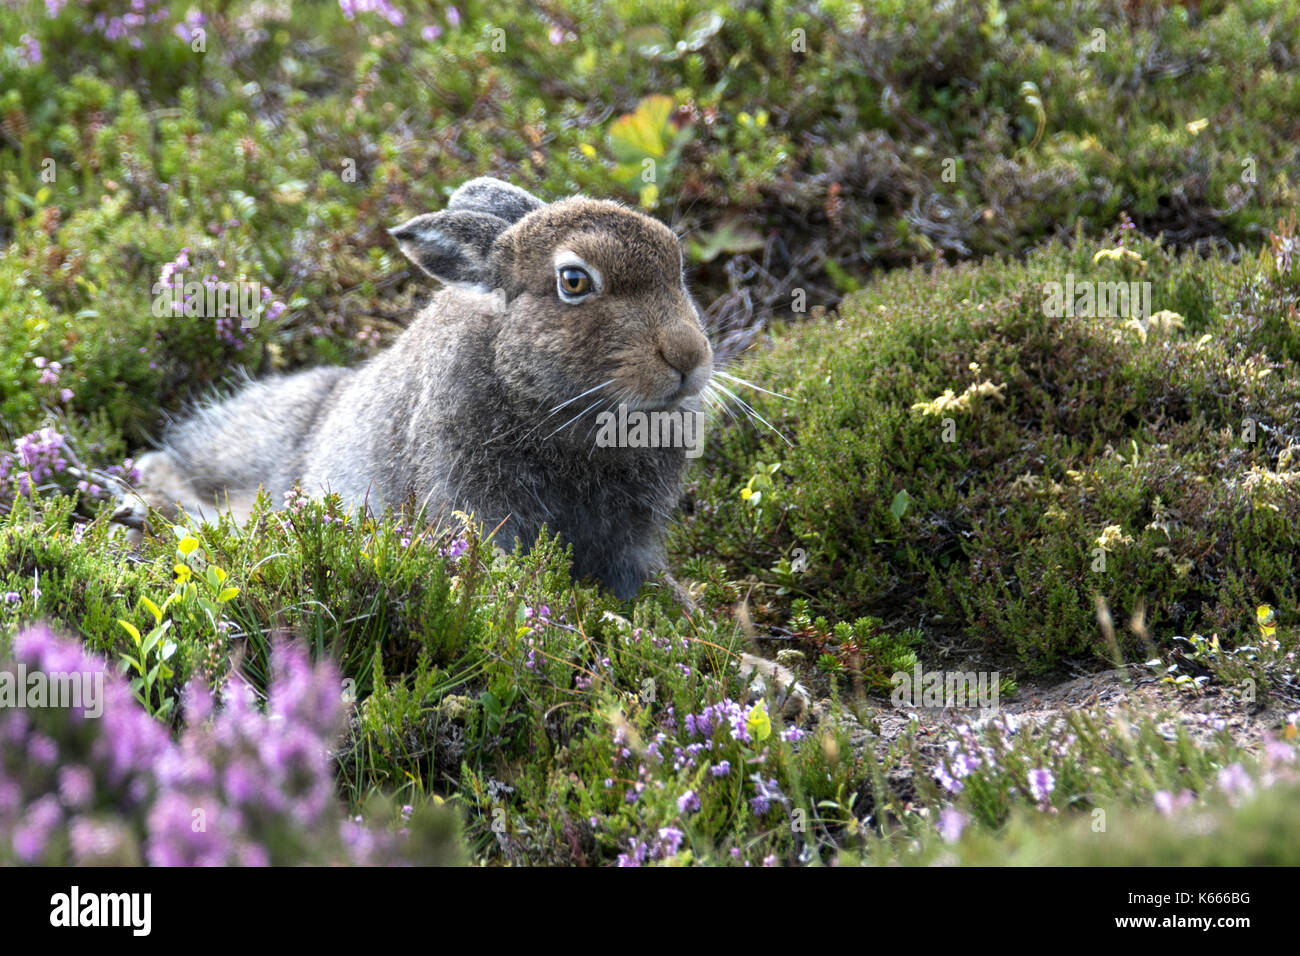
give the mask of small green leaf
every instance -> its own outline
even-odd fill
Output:
[[[617,159],[626,163],[639,163],[644,157],[661,158],[666,155],[668,141],[672,132],[669,120],[675,103],[669,96],[655,95],[642,100],[635,111],[621,116],[611,125],[608,135],[612,151]]]
[[[142,639],[139,630],[131,623],[123,619],[118,619],[118,623],[123,627],[132,638],[136,646],[140,645]]]
[[[724,222],[711,232],[700,233],[698,239],[692,239],[689,244],[693,260],[705,263],[713,261],[720,254],[734,254],[754,251],[763,247],[764,241],[761,235],[755,230],[743,224],[740,218],[735,218]]]
[[[894,496],[890,510],[896,520],[901,520],[907,509],[910,501],[910,498],[906,490],[901,490]]]
[[[688,52],[696,52],[704,47],[710,39],[720,31],[725,22],[723,17],[715,11],[705,11],[692,18],[686,25],[684,36],[677,46],[679,50],[684,50]]]
[[[676,58],[675,43],[670,33],[661,26],[653,25],[634,27],[627,32],[626,45],[646,58]]]
[[[141,596],[141,602],[153,616],[155,620],[155,624],[161,624],[162,615],[162,611],[151,599],[146,596]]]
[[[220,603],[224,603],[230,601],[240,593],[239,588],[231,586],[223,589],[217,596],[216,600]]]

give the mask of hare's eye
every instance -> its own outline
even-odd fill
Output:
[[[584,297],[592,291],[593,285],[592,278],[586,270],[573,266],[566,266],[558,270],[558,283],[560,295],[570,301]]]

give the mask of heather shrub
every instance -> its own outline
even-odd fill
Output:
[[[978,726],[960,725],[937,759],[932,779],[918,778],[918,789],[928,809],[920,814],[892,803],[901,825],[883,840],[850,849],[843,862],[864,856],[882,861],[920,864],[1133,866],[1170,865],[1295,865],[1295,845],[1280,837],[1294,822],[1294,798],[1300,782],[1300,753],[1294,713],[1278,735],[1266,734],[1256,754],[1242,752],[1224,731],[1224,721],[1212,712],[1201,715],[1204,728],[1219,731],[1210,743],[1195,744],[1184,727],[1171,734],[1164,724],[1123,709],[1119,714],[1085,710],[1036,726],[1002,716]]]
[[[979,641],[1030,671],[1047,671],[1068,655],[1115,656],[1096,628],[1094,595],[1105,597],[1120,620],[1140,611],[1158,643],[1195,631],[1216,632],[1227,642],[1250,639],[1255,606],[1268,603],[1285,616],[1295,613],[1296,437],[1295,269],[1271,251],[1207,258],[1173,252],[1157,241],[1132,236],[1107,243],[1048,244],[1020,263],[990,262],[978,267],[918,269],[889,275],[849,301],[834,318],[788,330],[740,369],[741,375],[784,397],[756,392],[745,397],[777,429],[725,427],[691,490],[693,507],[676,534],[676,552],[685,562],[709,555],[758,588],[757,610],[783,625],[797,596],[836,620],[878,615],[897,628],[925,623],[932,639],[957,634]],[[1151,283],[1151,318],[1049,316],[1045,283],[1066,281]],[[1132,633],[1121,633],[1124,654],[1149,656]],[[755,506],[752,486],[761,473],[770,484]]]
[[[13,642],[13,662],[0,675],[0,688],[11,696],[0,709],[0,860],[29,864],[276,865],[308,863],[370,864],[408,861],[406,832],[348,817],[335,789],[331,749],[343,726],[342,686],[332,665],[311,663],[303,649],[286,644],[276,647],[269,698],[263,712],[250,685],[235,677],[217,699],[201,680],[190,681],[185,693],[186,726],[177,741],[138,705],[123,680],[98,657],[38,626],[19,633]],[[51,681],[66,676],[88,693],[75,704],[31,696],[32,674]],[[435,862],[453,862],[459,858],[453,837],[436,846]],[[25,705],[15,706],[13,694],[24,695]]]

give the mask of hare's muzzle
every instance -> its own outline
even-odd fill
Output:
[[[664,404],[673,406],[689,397],[699,393],[708,383],[712,370],[712,350],[707,337],[692,321],[663,332],[659,337],[658,355],[666,367]]]

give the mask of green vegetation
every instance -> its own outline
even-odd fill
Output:
[[[728,575],[757,581],[778,618],[789,596],[801,596],[838,619],[874,614],[911,624],[922,619],[977,639],[1030,673],[1052,670],[1064,656],[1114,657],[1095,626],[1094,593],[1127,617],[1144,608],[1147,628],[1163,638],[1196,630],[1250,640],[1255,605],[1270,604],[1288,621],[1296,615],[1295,564],[1300,516],[1300,434],[1294,425],[1300,396],[1300,325],[1296,317],[1297,271],[1279,272],[1271,254],[1205,258],[1129,237],[1130,267],[1107,258],[1107,243],[1046,244],[1024,261],[896,271],[845,302],[834,320],[784,330],[739,373],[784,397],[758,393],[746,398],[775,429],[725,428],[691,490],[698,505],[675,536],[680,558],[720,562]],[[1075,285],[1150,282],[1151,319],[1046,315],[1047,284],[1069,278]],[[757,505],[745,495],[742,478],[781,462]],[[1130,659],[1145,652],[1133,638],[1122,648]],[[790,568],[795,548],[804,552],[804,570]]]

